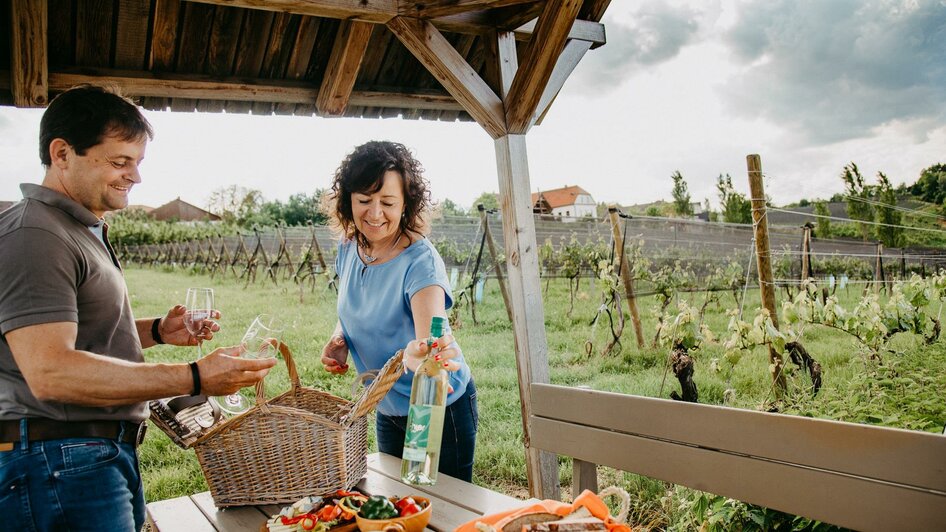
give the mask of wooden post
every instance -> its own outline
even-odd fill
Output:
[[[596,464],[575,458],[573,462],[572,489],[572,498],[573,500],[586,489],[596,493],[598,492],[597,472],[597,468]]]
[[[612,205],[608,209],[614,244],[618,252],[614,257],[619,261],[620,269],[620,273],[625,289],[625,294],[636,336],[638,347],[643,350],[645,344],[643,334],[634,288],[633,280],[630,274],[630,268],[626,259],[626,251],[624,245],[624,240],[619,225],[617,208]]]
[[[874,278],[874,290],[875,294],[879,294],[884,277],[882,260],[883,244],[879,242],[876,245],[876,254]]]
[[[560,495],[557,458],[555,454],[534,448],[530,444],[530,419],[532,412],[532,383],[550,383],[550,377],[539,271],[538,251],[531,202],[525,135],[507,135],[495,140],[506,259],[515,342],[527,470],[531,497],[559,499]]]
[[[808,279],[812,276],[811,269],[810,254],[811,256],[811,228],[807,223],[803,228],[802,258],[801,277],[801,281],[804,281]]]
[[[900,261],[901,279],[905,281],[907,277],[907,273],[906,264],[904,250],[902,247],[900,250]]]
[[[488,215],[483,204],[478,204],[477,208],[480,214],[481,222],[490,254],[494,265],[494,269],[509,320],[512,323],[513,317],[508,293],[495,245],[490,231]]]
[[[747,155],[747,162],[756,250],[760,291],[763,308],[768,309],[774,328],[779,328],[772,269],[769,240],[767,228],[765,196],[762,175],[760,155],[755,154]],[[786,381],[782,370],[784,362],[780,354],[770,347],[769,353],[773,382],[778,399],[782,397],[786,389]]]

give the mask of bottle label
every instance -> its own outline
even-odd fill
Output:
[[[438,453],[441,445],[445,412],[445,406],[425,405],[410,405],[406,429],[405,443],[402,458],[411,461],[422,461],[426,459],[428,453]]]

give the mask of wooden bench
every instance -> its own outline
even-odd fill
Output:
[[[752,411],[541,384],[532,384],[531,446],[575,458],[573,488],[597,490],[595,464],[607,466],[857,530],[946,530],[946,437],[934,434]]]

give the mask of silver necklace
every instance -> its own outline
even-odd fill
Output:
[[[382,258],[381,255],[372,256],[368,254],[367,248],[360,246],[362,254],[364,260],[366,264],[371,264]],[[399,234],[395,241],[386,249],[393,249],[397,244],[400,240],[401,236]],[[386,251],[385,249],[381,251]]]

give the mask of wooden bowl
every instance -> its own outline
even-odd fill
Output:
[[[407,516],[378,520],[366,519],[357,514],[356,518],[358,528],[363,532],[422,532],[426,527],[430,520],[432,513],[432,506],[428,498],[417,496],[410,496],[419,504],[425,504],[424,509],[417,513]]]

